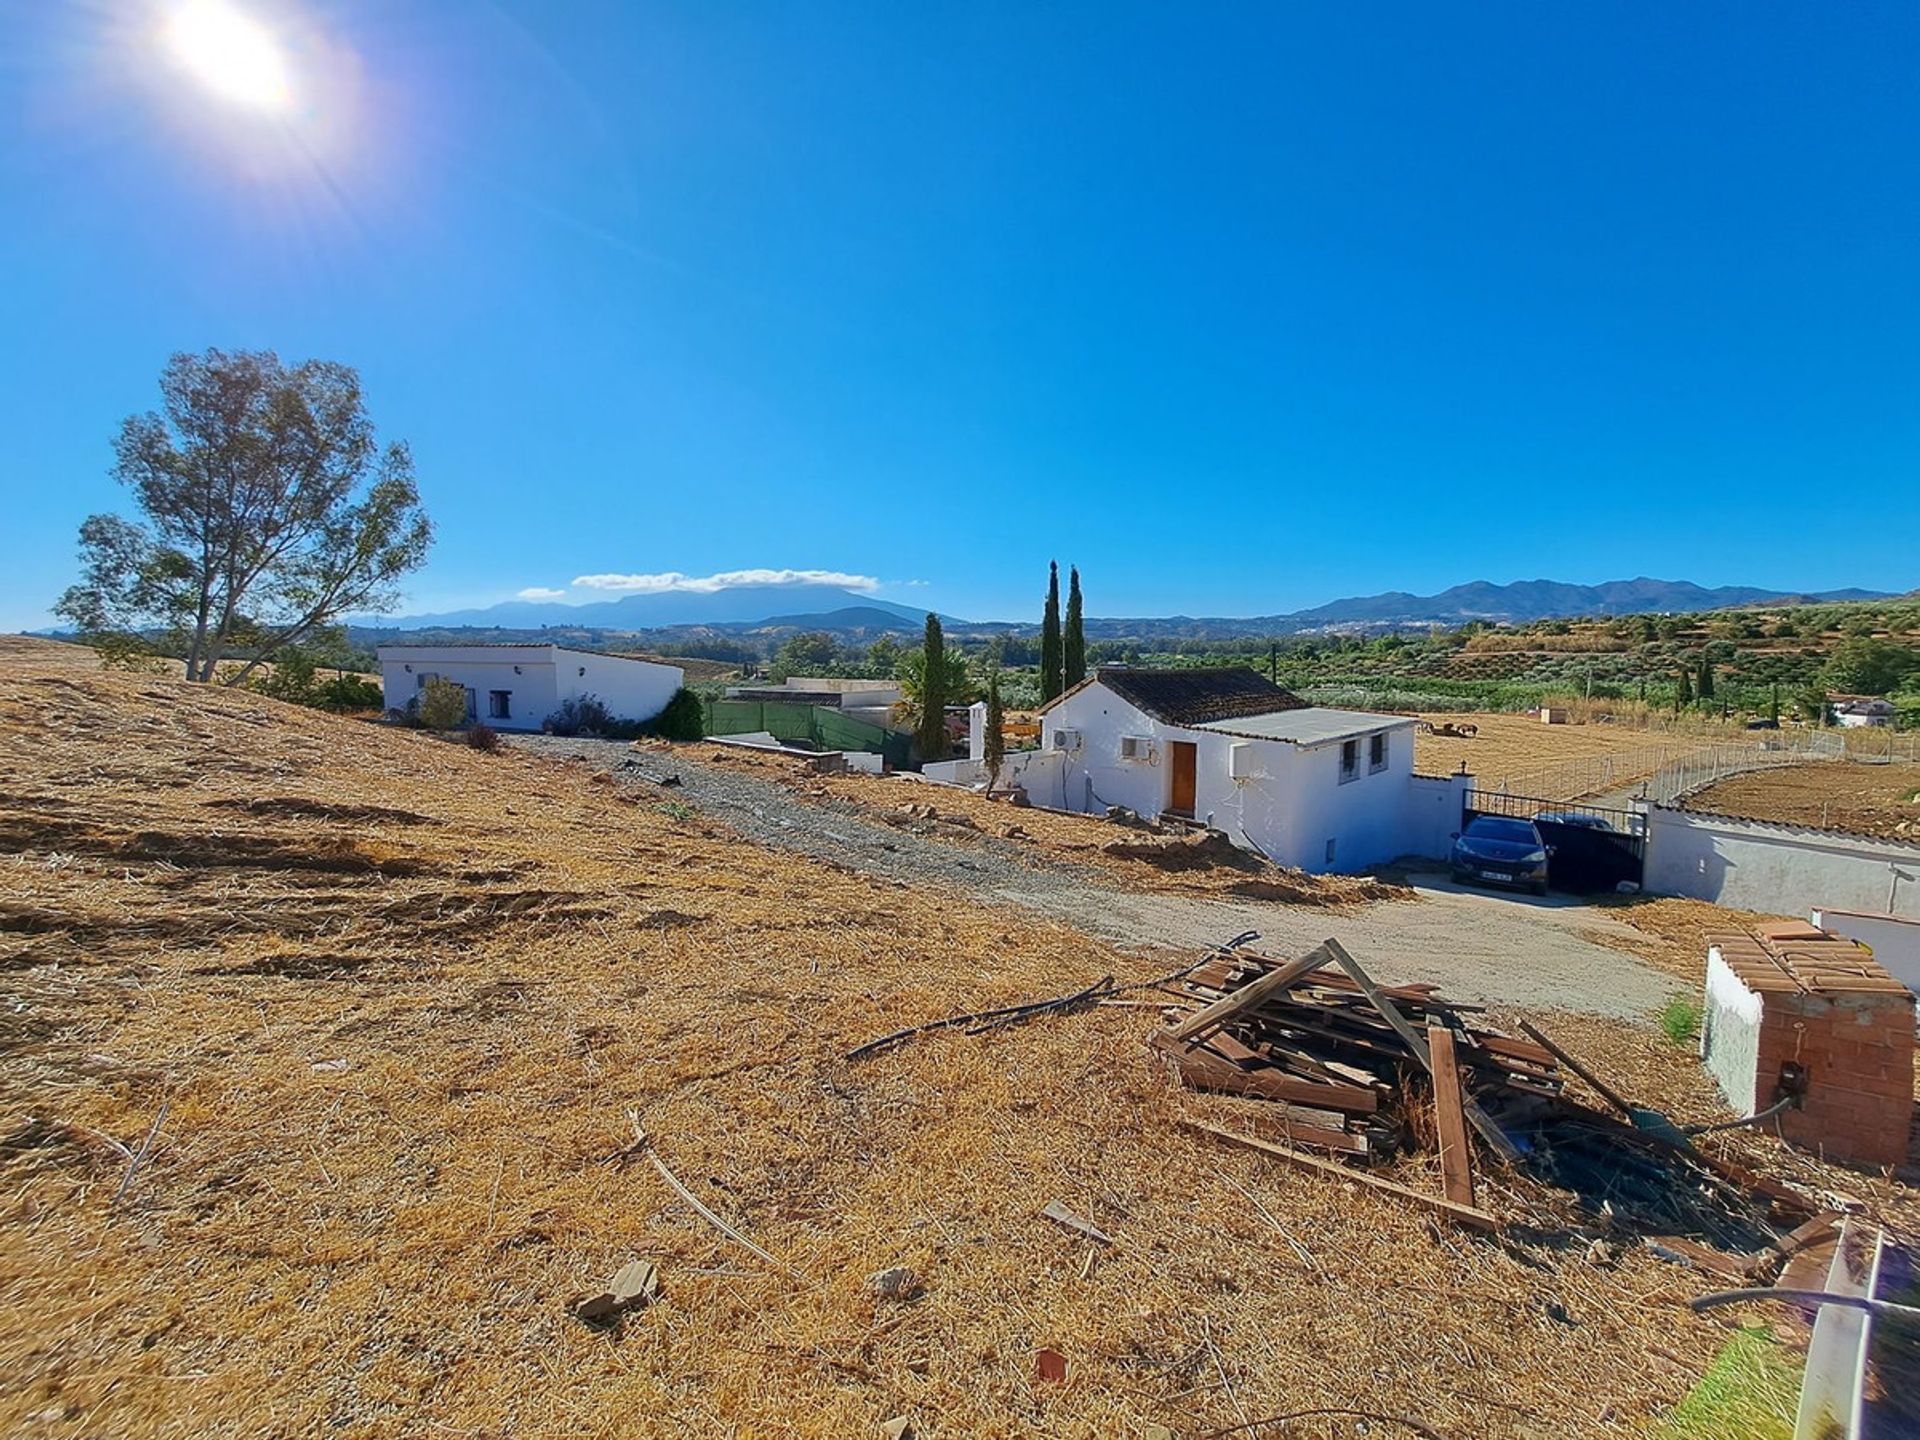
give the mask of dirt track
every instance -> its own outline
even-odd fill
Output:
[[[1849,761],[1792,767],[1735,776],[1696,792],[1687,803],[1689,809],[1782,823],[1839,829],[1897,839],[1920,841],[1920,764],[1900,761],[1876,764]]]
[[[585,761],[653,794],[693,806],[756,840],[904,883],[1014,904],[1120,944],[1192,948],[1254,929],[1275,949],[1304,949],[1335,932],[1386,979],[1436,981],[1450,994],[1480,1002],[1558,1008],[1625,1018],[1647,1014],[1671,998],[1673,981],[1622,951],[1635,934],[1629,926],[1576,901],[1462,889],[1435,875],[1416,877],[1416,899],[1327,910],[1257,901],[1209,899],[1120,887],[1111,874],[1041,856],[1017,842],[973,833],[949,837],[935,824],[906,829],[881,819],[881,812],[837,797],[810,804],[767,774],[703,762],[693,748],[641,753],[617,742],[516,736],[515,748]],[[900,800],[940,800],[940,792],[902,780]],[[1617,935],[1621,948],[1595,943],[1595,936]],[[656,783],[670,775],[681,782],[669,788]]]

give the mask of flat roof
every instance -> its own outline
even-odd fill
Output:
[[[1201,723],[1190,728],[1254,739],[1281,741],[1298,745],[1314,745],[1343,740],[1390,729],[1414,726],[1416,722],[1410,717],[1316,707],[1307,707],[1274,713]]]
[[[460,655],[477,656],[491,652],[510,651],[534,658],[529,652],[549,651],[549,658],[566,655],[602,661],[615,661],[677,670],[681,668],[668,661],[604,651],[582,649],[551,642],[473,642],[457,644],[397,644],[376,646],[376,656],[406,660],[431,660],[437,658],[453,658]]]

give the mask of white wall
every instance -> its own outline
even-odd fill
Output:
[[[1910,989],[1920,992],[1920,921],[1825,907],[1815,907],[1810,914],[1811,923],[1815,926],[1854,940],[1868,947],[1875,960]]]
[[[559,694],[555,667],[548,657],[550,647],[382,647],[380,651],[385,709],[402,710],[422,692],[424,676],[435,675],[473,691],[475,716],[498,730],[537,730],[558,705]],[[510,691],[508,719],[489,716],[489,693],[495,690]]]
[[[1450,860],[1453,840],[1462,828],[1464,801],[1474,782],[1471,774],[1456,774],[1444,777],[1416,775],[1410,777],[1402,837],[1403,855],[1436,860]]]
[[[1061,789],[1057,801],[1028,788],[1036,803],[1096,814],[1116,804],[1156,818],[1170,802],[1170,741],[1181,740],[1196,744],[1195,818],[1222,830],[1236,843],[1264,854],[1275,862],[1317,872],[1350,872],[1389,861],[1407,852],[1408,797],[1413,753],[1411,722],[1381,721],[1388,736],[1387,765],[1377,773],[1369,770],[1367,737],[1360,736],[1360,770],[1355,780],[1340,782],[1340,741],[1307,746],[1269,740],[1245,740],[1216,732],[1163,725],[1098,683],[1065,698],[1042,716],[1042,750],[1062,755]],[[1149,741],[1145,759],[1123,759],[1120,741],[1132,735]],[[1253,773],[1237,780],[1231,772],[1234,746],[1245,745]],[[1056,751],[1056,737],[1061,730],[1078,730],[1082,738],[1078,750]]]
[[[680,667],[585,652],[556,650],[555,661],[560,699],[593,695],[603,702],[611,714],[621,720],[644,721],[656,717],[684,682],[684,672]]]
[[[679,667],[544,646],[396,646],[379,648],[385,707],[401,710],[422,691],[422,676],[437,675],[473,691],[475,717],[498,729],[537,731],[565,698],[592,694],[601,699],[615,717],[636,721],[654,718],[684,681]],[[503,719],[490,716],[489,694],[497,689],[509,692],[509,716]]]
[[[1797,827],[1703,815],[1654,805],[1649,811],[1644,889],[1652,893],[1698,898],[1734,907],[1784,914],[1805,914],[1816,905],[1920,919],[1920,846]]]

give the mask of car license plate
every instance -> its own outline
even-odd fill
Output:
[[[1495,880],[1505,880],[1511,878],[1505,871],[1482,869],[1477,872],[1481,878]]]

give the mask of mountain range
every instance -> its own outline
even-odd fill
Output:
[[[1305,610],[1248,617],[1193,617],[1087,618],[1086,633],[1093,638],[1224,637],[1486,621],[1515,624],[1544,619],[1655,613],[1684,613],[1753,605],[1883,599],[1890,593],[1856,588],[1808,593],[1747,586],[1704,587],[1692,582],[1639,578],[1586,585],[1535,579],[1504,584],[1476,580],[1425,596],[1399,591],[1339,599]],[[670,591],[581,604],[523,600],[446,613],[359,620],[356,631],[450,630],[535,631],[548,628],[629,631],[695,627],[722,630],[918,631],[927,611],[830,585],[743,586],[711,592]],[[1037,629],[1037,621],[979,622],[941,615],[943,626],[958,633]]]

